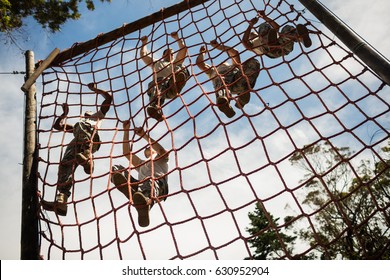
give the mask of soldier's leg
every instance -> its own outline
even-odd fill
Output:
[[[149,179],[148,181],[142,182],[142,185],[140,185],[138,191],[134,193],[133,198],[133,204],[137,212],[138,216],[138,224],[142,227],[147,227],[150,223],[149,212],[153,201],[154,200],[150,199],[150,196],[151,184]]]
[[[129,181],[129,174],[128,169],[121,165],[116,165],[112,166],[112,171],[111,182],[113,182],[119,191],[122,193],[129,199],[129,188],[130,187],[131,187],[131,194],[134,195],[134,194],[138,189],[138,180],[137,180],[131,176],[130,177],[130,186],[129,187]]]
[[[94,168],[92,154],[92,137],[93,129],[87,124],[82,122],[78,122],[74,127],[74,135],[77,142],[76,149],[76,159],[77,163],[83,167],[85,174],[89,174],[93,173]]]
[[[161,99],[161,97],[158,91],[160,90],[157,85],[155,85],[154,81],[153,81],[149,83],[149,88],[147,92],[149,97],[149,104],[147,108],[147,112],[149,116],[157,120],[157,121],[161,121],[163,120],[161,107],[164,102],[164,99]]]
[[[255,85],[260,72],[260,65],[259,61],[254,58],[250,58],[242,64],[242,68],[243,74],[241,71],[236,74],[235,78],[236,82],[232,86],[232,91],[238,95],[237,100],[235,106],[238,108],[243,108],[250,100],[250,94]]]
[[[229,90],[226,85],[224,85],[221,79],[221,78],[218,77],[213,80],[213,84],[216,91],[216,103],[218,107],[219,110],[224,113],[227,117],[231,118],[235,115],[235,111],[233,109],[230,105],[230,101],[228,97],[228,90]]]
[[[313,44],[310,38],[308,29],[304,25],[300,24],[298,24],[296,28],[292,26],[288,25],[287,25],[283,27],[281,32],[279,41],[281,45],[285,55],[290,54],[288,53],[292,52],[294,46],[294,42],[298,42],[301,41],[305,47],[309,47]]]
[[[67,202],[69,197],[71,193],[70,191],[73,185],[73,174],[76,169],[78,164],[74,159],[75,149],[75,145],[71,145],[67,147],[67,148],[64,156],[59,164],[57,185],[56,194],[56,198],[54,202],[42,201],[42,206],[45,210],[49,211],[53,211],[62,216],[66,216],[67,212]]]
[[[298,24],[297,27],[296,27],[299,39],[299,41],[302,41],[305,47],[308,48],[312,45],[312,43],[311,38],[310,38],[308,29],[304,25],[300,24]]]
[[[184,87],[189,76],[189,73],[187,69],[183,67],[178,66],[175,68],[175,72],[174,77],[171,77],[168,82],[168,87],[165,94],[166,98],[171,99],[172,99],[178,96]]]
[[[152,207],[154,203],[154,200],[160,196],[165,194],[163,190],[163,186],[160,182],[160,180],[156,181],[152,180],[147,180],[140,185],[138,191],[134,193],[133,198],[133,202],[138,214],[138,222],[141,227],[147,227],[150,223],[149,212]]]

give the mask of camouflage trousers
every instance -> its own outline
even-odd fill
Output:
[[[162,106],[166,99],[172,99],[176,97],[181,91],[190,75],[188,70],[184,67],[180,66],[176,66],[174,70],[175,70],[175,80],[172,75],[169,77],[161,77],[156,80],[158,81],[151,81],[148,85],[148,89],[147,93],[149,97],[150,102],[150,106]],[[174,83],[176,79],[176,84]],[[177,81],[180,80],[180,82]]]
[[[130,182],[133,186],[131,188],[132,196],[136,192],[141,192],[145,196],[149,198],[153,196],[154,197],[164,196],[169,193],[169,189],[167,180],[167,176],[156,180],[148,179],[141,182],[130,175],[128,169],[121,165],[112,165],[112,173],[120,172],[128,181],[130,178]],[[153,205],[155,200],[152,200],[151,208]],[[115,184],[114,180],[111,181]],[[153,195],[151,194],[153,190]],[[165,197],[163,200],[167,199]],[[154,181],[154,186],[153,184]]]
[[[72,187],[73,183],[73,176],[75,171],[79,164],[76,160],[76,155],[79,153],[83,154],[86,158],[89,158],[91,154],[95,153],[100,147],[100,140],[99,136],[89,124],[85,122],[79,122],[74,125],[73,132],[74,138],[68,145],[65,151],[64,155],[59,164],[58,175],[57,188],[58,192],[63,193],[69,197],[71,192],[70,191]]]
[[[242,72],[239,66],[225,73],[219,73],[223,77],[218,77],[213,80],[213,85],[216,90],[216,94],[217,98],[221,96],[228,97],[231,95],[239,95],[249,91],[255,86],[258,76],[260,72],[260,63],[254,58],[250,58],[242,64]],[[227,86],[228,92],[225,87],[224,83]]]
[[[276,42],[271,45],[267,43],[259,47],[264,54],[270,58],[277,58],[282,56],[287,55],[293,51],[295,40],[291,37],[298,34],[295,27],[289,25],[285,25],[281,30],[278,38]],[[273,27],[269,24],[265,22],[265,23],[260,24],[258,31],[259,37],[267,38],[266,37],[268,33]]]

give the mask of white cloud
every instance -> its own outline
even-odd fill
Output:
[[[21,210],[22,176],[22,166],[23,158],[22,154],[23,148],[23,128],[24,94],[20,89],[24,82],[23,75],[0,74],[0,91],[2,95],[0,102],[0,109],[2,117],[2,122],[0,128],[1,137],[0,142],[1,149],[0,153],[1,161],[0,175],[2,179],[0,208],[2,225],[2,237],[0,243],[0,259],[18,259],[20,255],[20,232]],[[18,51],[15,52],[11,49],[7,49],[7,56],[1,55],[0,72],[25,71],[24,62],[24,56]],[[8,48],[3,46],[4,50]]]

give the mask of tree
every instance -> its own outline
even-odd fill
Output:
[[[381,149],[382,155],[374,165],[368,160],[362,160],[357,168],[352,167],[351,160],[352,153],[349,147],[338,148],[327,142],[320,144],[309,146],[293,154],[289,161],[294,165],[299,167],[305,171],[304,179],[300,181],[307,191],[303,203],[309,206],[313,210],[315,223],[314,228],[305,228],[298,230],[299,237],[309,242],[311,246],[319,253],[321,259],[390,259],[390,241],[389,237],[390,219],[390,191],[389,187],[390,179],[390,143]]]
[[[55,0],[0,0],[0,32],[7,33],[20,29],[23,25],[23,20],[31,16],[44,28],[46,28],[53,32],[59,31],[61,26],[68,20],[71,19],[76,20],[81,16],[79,12],[79,4],[84,0],[69,0],[67,1]],[[95,6],[94,5],[93,0],[85,0],[88,10],[94,10]],[[99,0],[102,2],[111,2],[111,0]]]
[[[252,214],[251,211],[248,215],[251,221],[251,227],[246,228],[247,232],[251,234],[252,237],[247,242],[255,249],[255,253],[252,258],[258,260],[274,259],[281,258],[287,254],[291,254],[291,248],[287,247],[290,245],[292,246],[296,237],[292,237],[287,235],[283,233],[278,229],[277,230],[279,218],[275,219],[271,214],[267,213],[267,216],[262,208],[260,203],[257,203],[255,210]]]

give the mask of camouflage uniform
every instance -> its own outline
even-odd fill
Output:
[[[142,161],[139,167],[135,168],[138,172],[138,180],[129,174],[128,169],[121,165],[114,165],[112,168],[113,175],[111,180],[118,188],[121,192],[125,194],[127,198],[129,198],[128,193],[127,182],[130,175],[130,183],[132,183],[131,191],[133,196],[135,192],[141,192],[147,197],[151,197],[152,185],[152,180],[150,177],[152,173],[152,164],[153,166],[154,173],[153,177],[158,178],[154,180],[153,197],[165,196],[169,193],[168,183],[167,176],[163,176],[168,172],[168,158],[160,158],[162,159],[151,161]],[[153,199],[150,206],[153,206],[154,201]],[[119,176],[115,176],[119,173]]]
[[[277,58],[282,56],[287,55],[293,51],[294,44],[295,40],[290,37],[298,34],[295,27],[289,25],[285,25],[280,32],[281,36],[279,36],[276,42],[272,42],[272,46],[270,46],[268,41],[267,36],[269,32],[273,28],[269,23],[265,22],[259,25],[259,29],[258,36],[252,39],[253,49],[254,52],[259,55],[265,55],[270,58]],[[288,37],[283,35],[290,35]]]
[[[154,63],[154,69],[157,75],[155,80],[151,81],[148,85],[148,89],[147,93],[149,97],[150,102],[150,106],[154,107],[161,106],[164,104],[166,98],[171,99],[175,98],[180,92],[184,86],[186,81],[190,75],[188,71],[184,66],[180,65],[175,66],[172,73],[172,63],[161,60]],[[177,80],[178,74],[183,74],[182,79],[183,83],[179,89],[174,84],[173,71],[175,74]]]
[[[57,188],[59,193],[63,193],[69,197],[73,179],[73,174],[80,163],[76,160],[78,153],[89,159],[92,152],[92,154],[99,150],[100,146],[100,138],[96,129],[100,124],[100,120],[104,117],[103,113],[99,112],[87,118],[83,118],[73,126],[73,132],[74,138],[68,145],[65,151],[65,153],[59,165],[58,174],[58,179]],[[90,170],[86,170],[87,174]]]
[[[248,104],[250,91],[255,85],[258,76],[260,71],[260,64],[255,58],[250,58],[242,64],[242,72],[239,66],[225,64],[219,65],[216,70],[212,71],[209,77],[212,81],[214,87],[216,91],[217,98],[221,96],[230,97],[229,95],[237,95],[241,96],[246,94]],[[224,86],[224,82],[225,83],[229,91],[228,93]],[[246,76],[248,79],[247,81]]]

